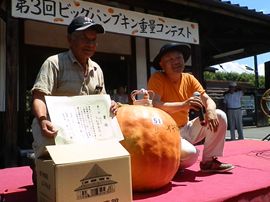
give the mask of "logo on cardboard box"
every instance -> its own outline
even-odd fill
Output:
[[[77,199],[84,199],[96,196],[108,194],[115,192],[116,188],[116,184],[119,183],[113,180],[112,179],[112,175],[104,171],[98,164],[94,164],[93,166],[88,173],[84,178],[80,180],[81,184],[81,186],[80,186],[73,191],[75,191],[77,195]]]

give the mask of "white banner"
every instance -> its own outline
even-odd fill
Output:
[[[128,35],[146,37],[193,44],[199,44],[199,31],[198,24],[196,23],[168,18],[142,13],[121,9],[89,2],[74,0],[12,0],[12,16],[15,17],[42,21],[59,24],[68,25],[74,17],[81,15],[86,16],[92,19],[97,23],[102,24],[107,32],[119,33]]]

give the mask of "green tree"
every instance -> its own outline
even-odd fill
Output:
[[[204,78],[206,81],[209,80],[218,80],[229,81],[233,81],[248,82],[251,86],[255,87],[255,76],[256,75],[252,74],[243,73],[241,74],[233,72],[209,72],[205,71],[204,74]],[[259,76],[258,78],[259,88],[264,88],[265,86],[265,77],[263,76]]]

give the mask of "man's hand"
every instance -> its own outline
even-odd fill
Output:
[[[42,134],[47,137],[52,138],[56,136],[57,132],[57,131],[51,122],[44,117],[40,117],[42,118],[39,118],[39,122]]]
[[[47,119],[47,110],[46,106],[45,97],[46,94],[37,90],[33,91],[33,102],[32,109],[34,114],[37,119],[40,126],[41,131],[42,135],[48,137],[52,138],[55,136],[56,136],[57,131],[54,127],[52,123]]]
[[[184,105],[187,107],[188,107],[189,110],[192,109],[196,111],[197,111],[201,110],[204,106],[200,98],[198,97],[193,97],[195,96],[191,97],[187,100],[186,100]]]
[[[201,96],[201,98],[204,104],[206,111],[205,115],[205,119],[207,123],[207,126],[211,131],[216,132],[218,128],[219,124],[219,123],[216,111],[216,105],[214,101],[206,94],[208,93],[203,93]]]
[[[116,115],[118,110],[118,104],[113,100],[111,101],[111,105],[110,109],[113,114]]]
[[[214,110],[210,109],[207,109],[206,112],[206,121],[210,130],[214,132],[216,132],[218,128],[219,124],[218,118],[217,117],[216,110],[212,109]]]

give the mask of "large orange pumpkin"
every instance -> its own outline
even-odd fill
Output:
[[[137,105],[124,105],[118,109],[117,118],[124,137],[121,143],[128,151],[131,157],[132,179],[132,185],[133,191],[148,191],[157,189],[162,187],[170,182],[179,168],[180,160],[180,139],[179,130],[176,123],[169,114],[157,108]]]

